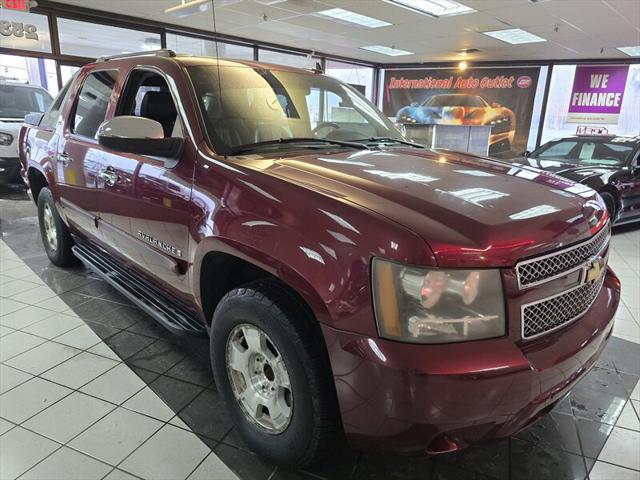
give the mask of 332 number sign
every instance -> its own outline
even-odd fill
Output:
[[[39,39],[36,25],[28,24],[24,24],[21,22],[13,22],[2,20],[0,22],[0,35],[7,37],[12,36],[19,38],[25,38],[31,40],[37,40]]]

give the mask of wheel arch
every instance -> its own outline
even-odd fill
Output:
[[[29,187],[32,195],[33,200],[37,205],[38,196],[43,187],[48,187],[50,183],[46,176],[44,172],[32,166],[30,166],[27,171],[27,179],[29,183]]]
[[[291,291],[315,320],[319,322],[330,322],[330,316],[324,302],[317,291],[312,287],[311,283],[292,267],[250,246],[239,244],[228,239],[212,238],[206,238],[199,244],[194,261],[193,284],[193,290],[202,309],[205,319],[209,325],[217,305],[227,292],[242,285],[258,280],[268,279],[276,281]],[[210,282],[213,276],[225,278],[223,282]]]
[[[607,184],[598,189],[598,193],[606,193],[612,196],[615,203],[616,215],[620,210],[621,204],[618,191],[612,186]],[[612,224],[616,219],[611,219]]]

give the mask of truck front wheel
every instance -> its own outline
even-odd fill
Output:
[[[317,338],[320,333],[315,322],[286,287],[274,281],[259,281],[231,291],[221,300],[213,316],[211,338],[212,366],[217,387],[229,408],[232,419],[240,435],[252,450],[279,464],[295,467],[311,464],[326,456],[330,449],[336,447],[341,432],[334,387],[324,343]]]
[[[51,192],[47,187],[43,187],[39,193],[37,201],[38,215],[40,231],[43,243],[48,257],[53,264],[63,267],[72,265],[78,262],[73,254],[71,249],[74,243],[68,228],[64,223],[59,215],[55,206]]]

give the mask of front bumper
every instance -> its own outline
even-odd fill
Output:
[[[438,345],[415,345],[367,337],[338,330],[322,325],[332,365],[345,433],[350,444],[357,448],[410,452],[425,451],[438,454],[488,440],[507,437],[530,425],[550,409],[586,374],[596,361],[612,331],[614,315],[619,302],[620,284],[614,273],[608,268],[603,287],[593,305],[581,319],[557,331],[528,342],[515,342],[508,337],[463,343]]]
[[[0,183],[4,183],[17,182],[20,180],[20,162],[18,157],[0,157]]]

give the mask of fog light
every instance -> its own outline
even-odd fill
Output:
[[[0,145],[3,146],[7,146],[11,145],[12,142],[14,137],[10,134],[2,132],[0,132]]]

